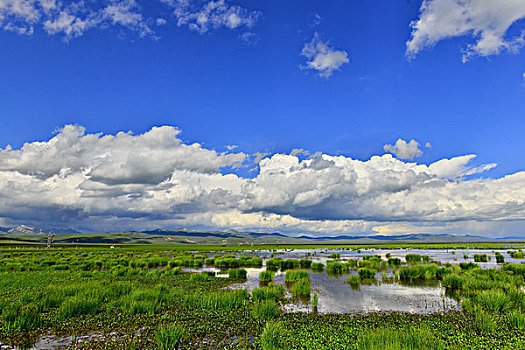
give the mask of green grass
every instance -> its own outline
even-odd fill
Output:
[[[260,342],[263,350],[281,350],[285,349],[283,339],[283,335],[284,331],[282,326],[278,323],[271,322],[267,322],[261,335]]]
[[[368,268],[366,268],[362,267],[364,268],[359,268],[357,271],[360,278],[361,279],[371,279],[375,277],[375,271]]]
[[[270,284],[269,286],[254,288],[252,291],[252,298],[254,301],[258,301],[271,300],[278,301],[283,299],[285,291],[285,289],[282,285]]]
[[[160,327],[157,332],[155,336],[155,342],[158,349],[167,350],[175,349],[179,349],[182,343],[184,334],[185,333],[183,328],[175,324],[169,324]]]
[[[38,306],[34,304],[29,304],[22,306],[15,304],[9,304],[3,307],[2,314],[2,318],[4,326],[7,330],[24,331],[30,330],[34,329],[38,327],[42,324],[41,316],[39,312]]]
[[[254,349],[261,348],[265,321],[255,322],[255,305],[269,301],[275,304],[286,303],[284,287],[270,282],[267,287],[255,288],[250,299],[247,291],[224,289],[237,281],[229,278],[192,277],[191,273],[181,271],[181,266],[197,266],[211,255],[247,261],[251,252],[239,253],[244,247],[221,247],[218,254],[200,246],[190,248],[200,252],[190,252],[179,246],[126,247],[113,251],[103,246],[58,247],[49,251],[32,246],[18,249],[0,248],[0,342],[9,346],[31,346],[40,335],[65,333],[79,335],[116,332],[119,336],[103,340],[106,349],[158,348],[156,335],[161,327],[176,324],[185,330],[183,348],[221,348]],[[465,311],[442,314],[416,315],[407,314],[327,315],[315,313],[281,313],[275,318],[286,332],[279,332],[280,348],[312,350],[343,349],[355,349],[362,333],[397,328],[404,331],[419,327],[433,330],[447,349],[496,349],[525,348],[524,325],[525,296],[520,288],[524,285],[525,265],[506,263],[499,269],[481,269],[472,265],[463,269],[456,265],[447,264],[438,266],[435,279],[440,280],[450,293],[461,299]],[[384,272],[388,264],[377,257],[367,256],[366,260],[353,260],[344,264]],[[285,285],[290,289],[302,289],[300,275]],[[100,348],[100,339],[87,340],[83,348]],[[422,262],[412,266],[420,269],[429,269],[422,258]],[[304,282],[305,291],[294,294],[307,296],[309,283]],[[522,250],[522,246],[515,245],[504,249]],[[316,296],[314,292],[311,302],[314,307]],[[279,267],[282,259],[274,258]]]
[[[195,273],[197,274],[192,274],[190,278],[190,281],[201,282],[205,282],[209,281],[210,277],[205,273]]]
[[[347,281],[347,282],[351,284],[356,285],[360,283],[361,279],[359,274],[352,274],[354,275],[350,275]]]
[[[309,297],[310,295],[311,289],[310,282],[309,278],[301,278],[292,285],[291,289],[291,293],[293,297]]]
[[[508,310],[511,305],[510,297],[506,295],[503,291],[499,290],[489,290],[478,293],[475,299],[478,305],[479,305],[485,310],[492,313],[502,313]]]
[[[244,269],[241,268],[237,269],[229,269],[228,271],[228,275],[230,279],[242,280],[246,279],[247,275],[247,271]]]
[[[508,251],[508,254],[514,259],[522,259],[524,258],[524,254],[523,251]]]
[[[516,310],[512,310],[507,313],[506,317],[507,321],[507,324],[512,328],[520,330],[525,330],[525,315],[522,311]]]
[[[365,332],[358,338],[357,345],[357,349],[362,350],[436,350],[443,350],[443,343],[427,329],[423,328],[412,328],[405,330],[390,328],[384,328],[370,332]]]
[[[275,301],[271,300],[264,300],[266,301],[261,301],[254,303],[251,314],[255,319],[259,321],[264,322],[272,320],[278,316],[281,312],[279,305]]]
[[[438,274],[439,269],[436,265],[432,264],[425,265],[423,264],[419,264],[411,266],[402,267],[398,270],[399,278],[404,281],[423,280],[429,280],[436,279]]]
[[[269,282],[273,281],[274,272],[267,270],[265,271],[260,272],[259,277],[259,281],[262,282]]]
[[[95,297],[87,295],[78,295],[69,298],[65,300],[57,310],[57,318],[60,320],[66,320],[70,318],[75,317],[82,315],[93,315],[97,313],[100,309],[102,305],[101,300]]]
[[[308,278],[309,278],[309,275],[308,271],[304,270],[287,270],[285,274],[285,282],[295,282],[301,279]]]
[[[474,261],[477,262],[488,262],[489,259],[487,254],[475,254],[474,257]]]
[[[313,262],[311,265],[311,269],[314,271],[323,271],[324,269],[324,264],[320,262]]]

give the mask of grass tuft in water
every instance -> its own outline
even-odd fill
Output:
[[[273,277],[274,273],[271,271],[268,270],[260,272],[259,277],[259,281],[262,282],[269,282],[273,281]]]
[[[309,278],[309,274],[308,271],[304,270],[287,270],[285,276],[285,282],[295,282],[301,279],[305,278]]]
[[[246,279],[247,275],[247,271],[245,269],[241,268],[239,269],[230,269],[228,270],[228,274],[230,279],[242,280]]]

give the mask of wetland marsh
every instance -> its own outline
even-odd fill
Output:
[[[4,246],[0,251],[0,349],[56,349],[60,348],[149,349],[381,349],[385,340],[398,344],[400,349],[421,348],[453,349],[476,348],[522,349],[525,345],[525,295],[523,291],[525,268],[519,243],[506,246],[423,247],[419,246],[357,247],[348,246],[334,247],[144,247],[77,246],[52,248]]]

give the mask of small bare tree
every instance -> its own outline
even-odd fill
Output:
[[[53,232],[49,232],[47,236],[47,247],[48,249],[52,248],[52,244],[54,243],[54,238],[55,234]]]

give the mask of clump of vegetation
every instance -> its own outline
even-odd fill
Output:
[[[259,281],[264,283],[268,283],[274,280],[273,279],[274,273],[271,271],[268,270],[260,272],[259,277]]]
[[[347,281],[349,283],[353,285],[358,285],[360,283],[361,279],[359,274],[352,274],[354,275],[350,275]]]
[[[348,272],[348,267],[346,264],[336,261],[327,261],[326,268],[327,273],[332,274],[340,274]]]
[[[328,257],[331,259],[340,259],[341,254],[339,253],[335,253],[335,252],[331,254]]]
[[[313,262],[311,265],[311,269],[314,271],[323,271],[324,269],[324,264],[320,262]]]
[[[285,289],[282,285],[272,284],[268,285],[270,286],[256,288],[252,290],[252,298],[254,301],[258,301],[271,300],[278,301],[283,299],[285,291]]]
[[[209,275],[205,273],[195,273],[197,274],[192,274],[190,278],[190,281],[199,282],[205,282],[210,280]]]
[[[312,260],[306,259],[301,259],[300,262],[300,268],[305,269],[306,269],[310,268],[312,264]]]
[[[508,325],[514,329],[523,330],[525,329],[525,316],[521,311],[517,310],[512,310],[508,312],[506,317]]]
[[[514,259],[522,259],[524,258],[524,254],[523,251],[508,251],[508,254]]]
[[[444,277],[442,282],[443,286],[449,289],[453,290],[457,290],[462,288],[464,279],[457,274],[453,273],[455,274],[449,274]]]
[[[266,267],[269,271],[270,270],[276,271],[280,269],[282,259],[280,258],[272,258],[267,260],[266,261]]]
[[[291,293],[293,297],[310,297],[311,287],[309,278],[301,278],[291,286]]]
[[[259,321],[265,322],[271,320],[275,318],[281,313],[279,305],[275,301],[271,300],[265,300],[263,301],[259,301],[254,304],[252,310],[252,316]]]
[[[421,263],[422,259],[421,255],[417,254],[406,254],[405,259],[408,264],[416,264]]]
[[[312,297],[312,306],[314,310],[316,310],[318,306],[318,294],[316,293],[314,293]]]
[[[228,275],[230,279],[244,280],[247,276],[247,272],[245,269],[241,268],[237,269],[229,269],[228,271]]]
[[[397,258],[390,258],[389,256],[388,261],[388,265],[392,267],[399,267],[401,264],[401,259]]]
[[[284,330],[281,324],[272,322],[267,322],[264,329],[260,339],[261,347],[262,345],[263,350],[282,350],[284,347],[284,343],[283,336]]]
[[[283,270],[296,269],[300,267],[300,261],[295,259],[287,259],[285,260],[281,260],[280,263],[280,269]]]
[[[357,349],[362,350],[381,350],[385,349],[394,350],[414,349],[437,350],[443,349],[443,343],[437,338],[426,328],[411,328],[407,330],[388,328],[384,328],[369,332],[365,332],[358,338]]]
[[[366,268],[359,268],[357,271],[359,275],[360,279],[373,279],[375,276],[376,271]]]
[[[42,322],[40,314],[37,305],[32,303],[27,305],[21,306],[17,304],[7,304],[3,307],[2,314],[3,326],[6,330],[25,331],[34,329],[40,326]]]
[[[508,310],[511,305],[510,297],[506,295],[503,291],[499,290],[486,290],[476,295],[475,299],[476,303],[482,307],[483,309],[493,313],[502,313]]]
[[[177,349],[181,346],[184,334],[184,329],[179,326],[175,324],[169,324],[160,327],[156,334],[155,339],[156,344],[158,349],[167,350]]]
[[[475,254],[474,257],[474,261],[477,262],[488,262],[488,255],[486,254]]]
[[[503,264],[505,261],[504,257],[501,253],[497,252],[495,254],[497,264]]]
[[[287,270],[285,274],[285,282],[294,282],[298,281],[302,279],[309,279],[309,275],[308,271],[304,270]]]
[[[471,262],[465,263],[466,262],[461,262],[459,265],[462,270],[469,270],[475,268],[479,267],[478,266],[477,264]]]
[[[429,280],[436,279],[438,274],[439,268],[433,264],[427,265],[415,265],[411,266],[403,267],[399,269],[399,276],[400,280],[406,281],[421,280]]]

